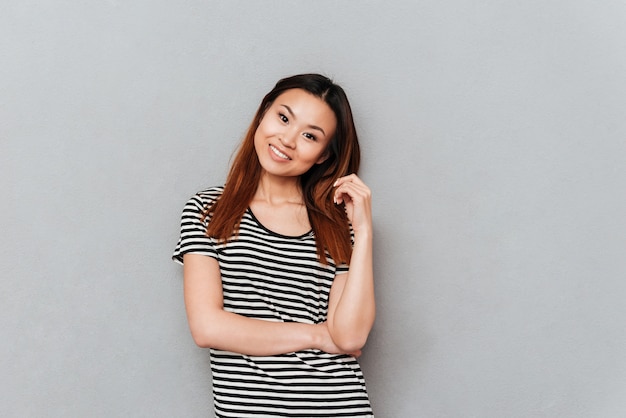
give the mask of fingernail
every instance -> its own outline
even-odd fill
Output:
[[[336,187],[338,182],[338,180],[337,180],[333,183],[333,187]]]

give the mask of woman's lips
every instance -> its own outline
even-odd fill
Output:
[[[273,154],[284,160],[290,160],[289,156],[288,156],[272,145],[270,143],[269,147]]]

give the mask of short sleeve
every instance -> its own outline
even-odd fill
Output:
[[[348,273],[349,269],[349,265],[344,263],[337,265],[335,273],[335,275]]]
[[[209,256],[217,259],[218,256],[214,239],[206,235],[206,230],[208,222],[203,216],[205,208],[212,204],[214,200],[209,197],[206,193],[198,193],[189,200],[185,205],[182,212],[180,227],[180,237],[171,258],[176,262],[183,264],[183,254],[197,254]]]

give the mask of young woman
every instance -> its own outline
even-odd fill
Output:
[[[181,235],[172,258],[184,264],[184,295],[190,329],[197,346],[210,348],[215,413],[217,417],[373,417],[362,372],[356,360],[374,323],[375,309],[372,257],[372,223],[370,190],[356,175],[359,166],[360,152],[350,106],[344,91],[325,76],[306,74],[283,79],[265,96],[239,149],[224,186],[211,188],[195,195],[184,207],[181,224]]]

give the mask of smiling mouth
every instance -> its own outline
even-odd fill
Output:
[[[291,160],[291,158],[282,152],[272,145],[269,145],[270,148],[273,153],[279,157],[286,160]]]

